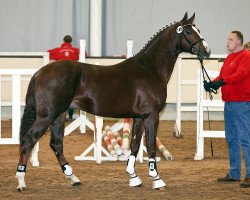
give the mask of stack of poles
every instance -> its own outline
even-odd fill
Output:
[[[112,132],[111,127],[109,126],[105,126],[103,133],[103,139],[108,151],[112,157],[118,157],[124,155],[128,156],[127,154],[129,153],[130,149],[130,136],[132,124],[132,119],[128,118],[124,118],[126,119],[123,119],[124,124],[122,133],[122,137],[118,132]],[[158,149],[162,154],[166,160],[172,160],[171,154],[161,142],[157,136],[156,139],[156,145]],[[145,134],[143,134],[144,140],[145,138]]]
[[[130,139],[129,141],[131,126],[131,119],[127,118],[125,119],[124,120],[124,124],[122,138],[119,133],[120,132],[112,132],[111,127],[109,126],[105,126],[103,133],[103,139],[106,145],[107,149],[111,156],[116,157],[118,157],[124,154],[125,155],[129,150],[130,144],[129,146]]]

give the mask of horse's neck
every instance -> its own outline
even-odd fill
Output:
[[[158,74],[161,78],[164,83],[167,84],[172,74],[175,63],[180,52],[176,51],[179,50],[176,48],[178,44],[177,42],[179,42],[178,38],[173,38],[173,36],[169,35],[168,37],[164,36],[155,45],[149,49],[144,53],[140,55],[140,60],[148,65],[149,65],[154,68],[154,69]]]

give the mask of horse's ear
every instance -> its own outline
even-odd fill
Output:
[[[192,17],[189,18],[191,19],[188,19],[188,24],[193,24],[193,22],[195,18],[195,12],[192,16]]]
[[[182,24],[183,24],[187,21],[188,17],[188,16],[187,12],[186,12],[183,18],[180,22]]]

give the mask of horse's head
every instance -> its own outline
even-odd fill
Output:
[[[195,13],[189,20],[187,14],[187,12],[181,21],[176,23],[176,31],[180,36],[180,47],[179,47],[182,52],[188,52],[192,54],[196,54],[199,58],[205,58],[209,57],[211,51],[210,50],[206,42],[202,37],[198,28],[197,29],[193,23],[195,17]]]

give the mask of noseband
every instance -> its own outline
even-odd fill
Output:
[[[199,51],[200,53],[200,48],[195,47],[196,43],[197,45],[198,43],[203,41],[205,39],[201,38],[197,41],[193,43],[189,40],[188,39],[185,34],[183,34],[187,42],[190,46],[189,53],[193,53],[198,55]]]

